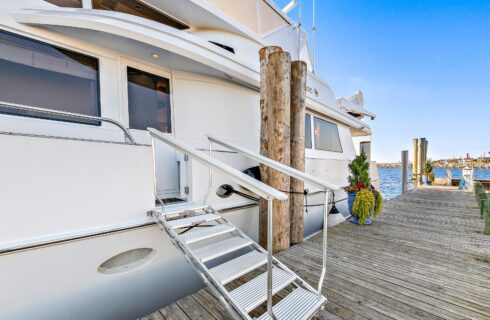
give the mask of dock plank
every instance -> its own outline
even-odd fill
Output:
[[[323,291],[329,300],[324,309],[314,319],[348,320],[384,319],[409,320],[425,320],[460,319],[490,320],[490,237],[483,234],[483,224],[473,194],[452,189],[451,188],[420,188],[386,202],[383,214],[370,226],[356,226],[347,222],[329,230],[328,238],[329,244],[327,263],[327,276],[323,284]],[[226,320],[231,318],[208,289],[204,289],[142,319],[148,320],[175,319],[181,320],[210,319]],[[321,268],[321,250],[322,236],[318,235],[275,255],[279,259],[305,280],[316,287]]]

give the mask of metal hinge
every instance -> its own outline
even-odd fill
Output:
[[[184,188],[184,192],[187,196],[188,195],[190,194],[190,190],[189,186],[185,186]]]
[[[189,160],[189,156],[186,154],[184,154],[184,161],[188,161]]]

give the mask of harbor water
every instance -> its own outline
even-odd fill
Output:
[[[401,194],[401,168],[380,168],[378,169],[380,180],[380,188],[383,195],[386,200],[388,200]],[[481,179],[490,180],[490,169],[475,169],[474,174],[476,179]],[[434,169],[434,172],[437,178],[446,178],[446,169]],[[453,168],[451,169],[453,178],[461,178],[462,174],[462,169]],[[408,179],[411,180],[411,172],[409,169],[409,175]]]

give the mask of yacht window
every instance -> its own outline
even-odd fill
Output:
[[[0,31],[0,101],[95,116],[100,116],[99,95],[98,60],[94,58],[20,36]],[[99,125],[99,121],[88,121],[33,112],[20,111],[6,108],[0,108],[0,112],[5,114],[82,123],[86,124]]]
[[[129,125],[131,129],[136,129],[145,130],[149,127],[155,128],[160,131],[170,133],[172,128],[171,121],[170,90],[170,84],[169,79],[156,75],[144,72],[127,66],[128,91]]]
[[[161,23],[172,27],[181,30],[189,28],[188,26],[159,11],[137,0],[93,0],[92,5],[93,9],[97,9],[113,11],[124,13],[137,16]]]
[[[305,147],[308,148],[312,148],[312,144],[311,127],[311,117],[309,114],[305,114]]]
[[[81,0],[44,0],[47,2],[51,3],[60,7],[81,8],[82,8],[82,5]]]
[[[338,152],[342,152],[342,149],[337,125],[328,121],[314,117],[314,126],[315,148],[321,150]]]

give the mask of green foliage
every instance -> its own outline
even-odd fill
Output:
[[[369,175],[369,162],[367,161],[367,157],[363,150],[360,154],[349,163],[349,170],[351,174],[348,178],[349,184],[351,189],[346,191],[358,191],[362,189],[370,187],[371,181]]]
[[[433,168],[430,161],[427,161],[424,166],[424,170],[423,171],[424,175],[427,175],[433,171]]]
[[[428,180],[433,183],[435,180],[435,173],[433,172],[429,172],[428,175]]]
[[[381,193],[375,190],[373,192],[375,199],[374,217],[376,218],[381,214],[383,206],[383,199]]]
[[[352,211],[359,220],[359,224],[364,224],[367,219],[368,219],[371,212],[375,206],[375,198],[373,192],[368,189],[363,189],[358,191],[352,208]]]

